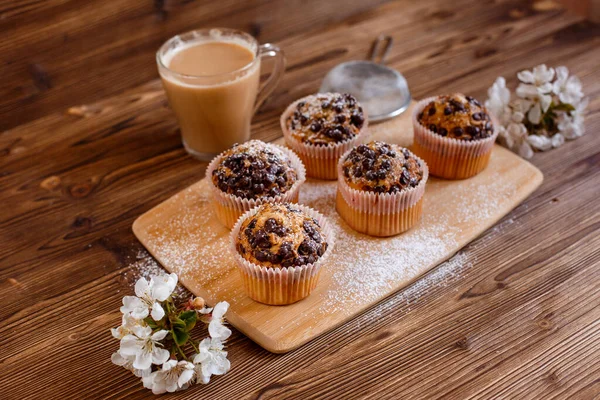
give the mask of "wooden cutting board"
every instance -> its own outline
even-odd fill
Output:
[[[320,281],[316,289],[308,298],[289,306],[270,306],[255,302],[246,296],[228,248],[228,230],[220,225],[214,216],[209,203],[209,188],[204,178],[142,215],[133,224],[133,232],[153,256],[169,271],[177,273],[181,282],[193,293],[206,299],[209,304],[225,300],[232,304],[226,318],[234,326],[264,348],[275,353],[287,352],[336,327],[393,293],[407,286],[429,270],[447,259],[494,224],[522,201],[540,185],[543,179],[542,173],[532,165],[504,148],[495,145],[489,167],[477,176],[464,181],[445,181],[430,177],[425,194],[423,220],[410,231],[392,238],[374,238],[353,232],[337,215],[334,205],[336,182],[310,180],[302,187],[299,201],[318,210],[328,217],[337,231],[337,243],[331,258],[323,268]],[[412,142],[411,109],[390,121],[370,127],[373,139],[409,146]]]

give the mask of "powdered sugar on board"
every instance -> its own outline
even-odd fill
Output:
[[[300,302],[284,307],[269,306],[254,302],[246,296],[230,252],[229,231],[218,223],[210,206],[210,192],[206,181],[200,181],[161,204],[139,218],[134,225],[136,236],[167,270],[178,274],[182,283],[195,294],[205,297],[209,303],[225,300],[231,304],[229,319],[232,324],[269,350],[278,352],[290,350],[356,315],[408,285],[404,291],[389,298],[366,314],[372,315],[374,310],[410,303],[425,295],[433,288],[459,278],[473,260],[466,260],[460,254],[450,262],[428,272],[478,236],[513,208],[541,182],[541,175],[530,165],[504,149],[496,148],[492,156],[490,166],[478,176],[464,181],[447,181],[430,178],[425,194],[423,219],[414,228],[403,234],[388,238],[375,238],[360,234],[350,229],[335,211],[336,182],[309,180],[301,188],[299,201],[316,209],[328,217],[337,235],[336,245],[331,258],[323,268],[319,284],[311,296]]]

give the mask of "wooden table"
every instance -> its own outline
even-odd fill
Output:
[[[209,384],[176,394],[172,398],[232,399],[471,398],[594,399],[600,394],[600,139],[600,28],[562,10],[553,1],[402,1],[371,8],[359,1],[340,2],[296,1],[200,2],[158,1],[84,2],[49,0],[40,3],[20,0],[0,5],[0,24],[3,28],[0,120],[4,131],[0,136],[0,397],[7,399],[102,398],[147,398],[149,394],[131,374],[111,364],[110,355],[118,346],[107,329],[120,324],[119,304],[150,259],[130,231],[133,219],[202,177],[206,165],[187,156],[181,146],[177,126],[156,76],[152,52],[171,34],[204,24],[237,26],[251,31],[263,41],[276,40],[287,53],[288,69],[282,84],[254,120],[254,136],[268,141],[279,136],[277,116],[290,101],[316,90],[325,72],[340,61],[364,58],[372,39],[381,32],[392,34],[396,40],[389,62],[405,75],[415,98],[458,90],[482,98],[497,75],[504,75],[514,87],[516,72],[538,64],[565,65],[580,77],[591,100],[586,126],[588,134],[551,152],[535,155],[533,162],[545,175],[544,185],[502,221],[463,250],[458,273],[440,282],[434,270],[423,279],[437,284],[413,286],[335,330],[286,355],[270,354],[236,331],[227,345],[233,370]]]

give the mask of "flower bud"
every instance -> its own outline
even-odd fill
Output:
[[[193,299],[191,303],[194,309],[198,310],[203,309],[205,305],[205,301],[204,299],[200,297],[197,297]]]

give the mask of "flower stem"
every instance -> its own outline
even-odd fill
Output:
[[[178,344],[175,339],[175,335],[174,330],[170,322],[171,318],[172,309],[171,306],[175,307],[173,303],[172,305],[172,299],[169,297],[165,302],[165,307],[167,310],[167,314],[168,318],[167,319],[169,322],[169,330],[173,339],[173,342],[175,346],[177,351],[184,360],[189,361],[187,357],[181,348]]]
[[[196,352],[197,353],[199,353],[199,348],[195,345],[194,344],[192,340],[189,341],[190,344]]]

